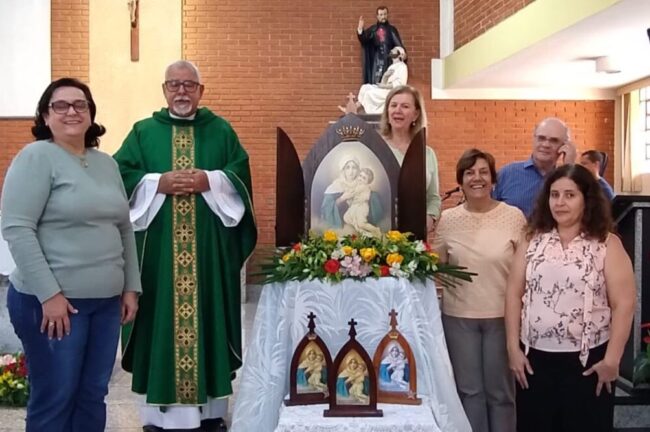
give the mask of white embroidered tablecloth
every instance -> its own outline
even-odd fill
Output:
[[[275,432],[393,432],[397,431],[404,432],[436,432],[440,431],[434,420],[431,407],[424,401],[420,406],[386,404],[378,404],[378,409],[383,410],[384,417],[334,417],[326,418],[322,417],[323,410],[328,408],[328,405],[286,406],[281,407],[279,422]]]
[[[241,381],[234,408],[231,432],[273,432],[278,424],[280,409],[289,389],[289,367],[293,351],[307,331],[307,314],[312,311],[316,316],[316,331],[327,345],[333,358],[348,339],[348,321],[353,317],[357,322],[357,339],[372,357],[379,342],[389,329],[389,312],[393,307],[398,313],[398,328],[410,343],[416,360],[418,393],[429,398],[429,405],[437,430],[445,432],[470,432],[471,428],[456,392],[454,378],[445,343],[435,285],[430,281],[424,283],[392,278],[382,278],[363,282],[347,280],[337,284],[315,281],[278,283],[265,286],[259,302],[252,333],[241,372]],[[401,409],[405,406],[395,405],[388,410]]]

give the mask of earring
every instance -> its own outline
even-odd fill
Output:
[[[413,121],[411,125],[414,126],[416,125],[416,121]]]

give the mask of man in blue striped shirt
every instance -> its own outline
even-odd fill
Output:
[[[513,162],[502,167],[498,173],[496,187],[494,193],[494,198],[519,208],[527,217],[531,215],[537,195],[543,184],[546,175],[550,173],[558,163],[574,163],[576,158],[576,149],[570,138],[570,130],[563,121],[557,118],[550,117],[544,119],[536,126],[533,136],[533,145],[531,157],[524,161]]]

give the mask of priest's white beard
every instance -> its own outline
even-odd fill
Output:
[[[181,96],[174,99],[173,104],[173,110],[176,115],[182,117],[187,117],[191,113],[193,108],[191,100],[187,97]]]

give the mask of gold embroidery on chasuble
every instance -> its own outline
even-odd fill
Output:
[[[174,323],[175,373],[176,401],[181,404],[198,404],[198,352],[197,341],[199,329],[197,311],[198,305],[197,278],[197,265],[195,228],[196,224],[195,194],[183,196],[173,195],[173,269],[174,291]],[[194,139],[192,127],[174,127],[172,133],[172,162],[174,170],[194,168]]]

